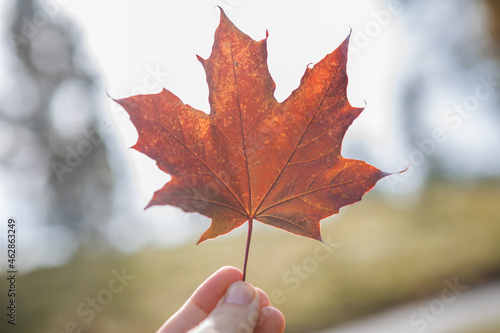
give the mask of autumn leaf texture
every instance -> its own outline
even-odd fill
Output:
[[[182,208],[185,212],[198,212],[212,219],[211,226],[201,237],[199,242],[225,234],[246,222],[255,220],[303,236],[321,241],[320,220],[337,213],[341,207],[356,202],[382,178],[388,174],[359,160],[346,159],[341,156],[342,141],[347,129],[364,109],[352,107],[347,99],[346,90],[348,81],[346,71],[348,38],[335,50],[313,66],[306,69],[299,86],[284,102],[278,103],[274,96],[275,85],[267,66],[267,38],[256,42],[235,27],[222,11],[210,57],[206,60],[198,57],[205,70],[209,89],[210,115],[181,102],[177,96],[165,89],[158,94],[140,95],[116,100],[128,113],[139,134],[138,142],[132,147],[156,161],[160,169],[171,175],[171,180],[155,193],[149,205],[170,205]]]

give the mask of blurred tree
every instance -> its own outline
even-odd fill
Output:
[[[113,126],[110,120],[103,116],[101,104],[104,93],[97,73],[83,50],[81,38],[74,24],[61,12],[57,2],[41,2],[34,0],[19,0],[14,2],[12,20],[8,38],[12,47],[9,62],[8,76],[4,83],[6,92],[0,103],[0,126],[3,130],[4,141],[0,150],[0,160],[7,166],[16,186],[15,191],[21,205],[32,212],[31,218],[64,228],[66,240],[93,249],[106,247],[104,231],[107,221],[113,213],[113,190],[116,174],[110,162],[109,137]],[[47,238],[46,242],[55,241]]]
[[[492,30],[500,35],[500,30],[496,13],[500,14],[500,2],[485,0],[492,9],[485,8],[483,2],[446,0],[437,2],[426,0],[401,0],[401,4],[403,8],[401,18],[406,28],[411,47],[405,72],[402,76],[402,88],[400,92],[399,110],[403,118],[404,133],[411,152],[421,152],[417,155],[423,163],[409,162],[411,168],[416,169],[427,180],[452,176],[465,177],[482,177],[486,174],[492,174],[496,164],[487,165],[491,159],[492,145],[488,145],[487,134],[491,142],[492,128],[499,126],[490,121],[498,103],[498,93],[494,92],[487,98],[482,99],[474,98],[479,85],[493,76],[493,80],[497,81],[499,58],[493,59],[484,51],[492,46],[491,39],[487,34],[488,28],[487,16],[491,17]],[[437,129],[442,130],[446,139],[441,143],[433,141],[433,132]],[[490,127],[481,129],[481,124],[486,124]]]
[[[493,59],[497,64],[500,67],[500,2],[496,0],[483,0],[485,4],[486,9],[487,19],[486,23],[488,26],[488,31],[491,37],[492,42],[486,45],[485,54],[489,57]],[[500,103],[499,97],[497,94],[497,103]],[[500,112],[497,112],[497,117],[500,117]]]
[[[497,0],[483,0],[486,6],[487,10],[486,9],[488,20],[489,30],[492,35],[497,42],[500,42],[500,2]]]

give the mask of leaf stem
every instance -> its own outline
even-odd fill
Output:
[[[251,237],[253,226],[253,218],[250,218],[248,222],[248,230],[246,246],[244,262],[243,273],[242,281],[245,281],[246,277],[246,271],[248,259],[249,250],[250,246]]]

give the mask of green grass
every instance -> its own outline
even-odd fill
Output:
[[[472,285],[500,276],[500,183],[493,182],[458,184],[441,183],[430,186],[416,203],[409,205],[385,201],[375,193],[368,194],[362,202],[342,209],[340,214],[322,222],[322,233],[326,242],[335,245],[327,250],[318,242],[303,238],[266,226],[257,227],[253,236],[247,281],[265,290],[287,318],[287,332],[308,332],[362,316],[402,302],[427,296],[439,292],[445,287],[442,281],[458,279],[461,284]],[[129,257],[112,255],[93,261],[78,259],[63,267],[39,271],[19,277],[18,328],[20,332],[65,332],[65,325],[73,320],[84,333],[103,332],[154,332],[168,316],[175,312],[201,281],[223,265],[241,266],[244,251],[245,235],[223,237],[197,246],[189,244],[173,249],[148,249]],[[113,270],[121,271],[122,267],[135,278],[93,317],[77,315],[77,308],[86,302],[87,298],[105,295]]]

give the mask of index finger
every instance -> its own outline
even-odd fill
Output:
[[[164,323],[157,333],[184,333],[196,326],[207,317],[210,312],[214,309],[219,301],[224,295],[231,284],[242,279],[242,273],[235,267],[226,266],[221,268],[213,274],[200,285],[192,295],[180,309]]]
[[[242,281],[242,272],[237,268],[230,266],[224,266],[217,271],[201,284],[192,295],[189,300],[195,304],[208,315],[215,307],[219,301],[224,295],[231,284],[237,281]]]

